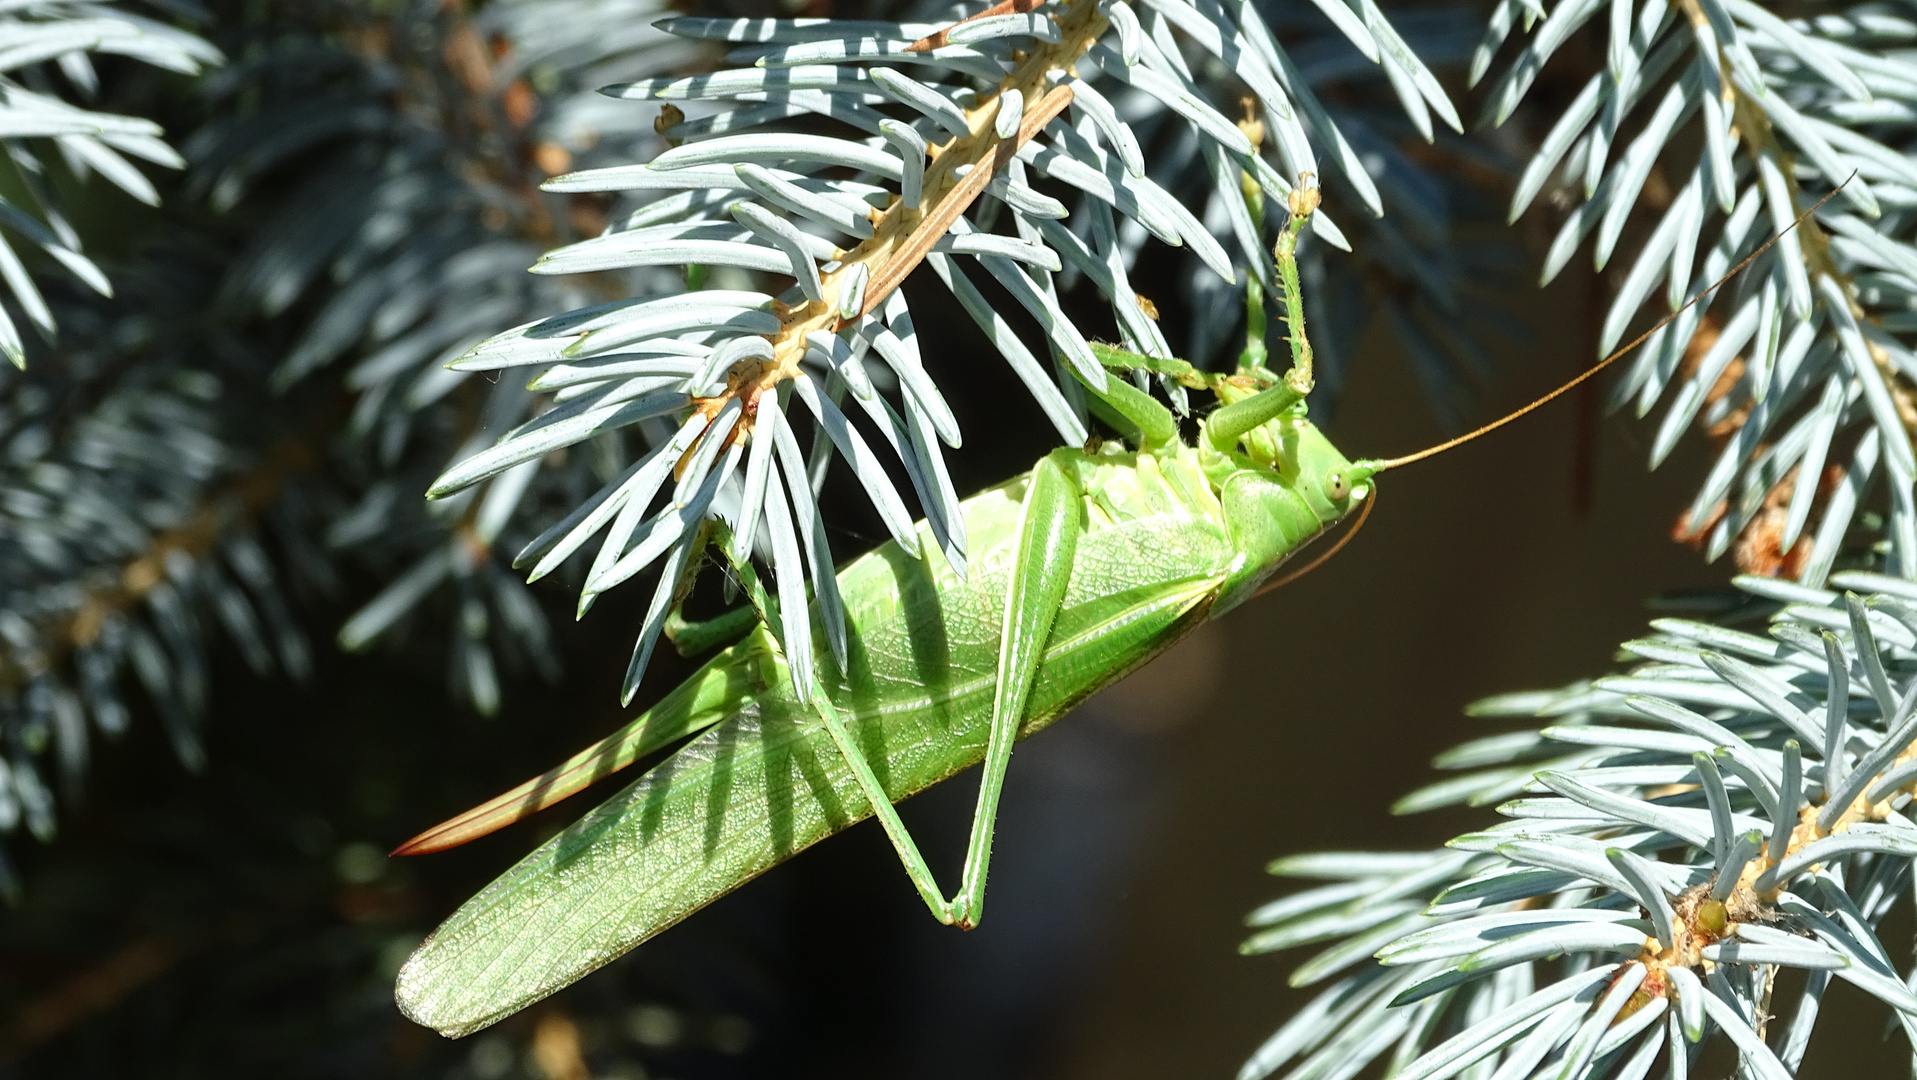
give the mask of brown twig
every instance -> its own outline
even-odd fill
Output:
[[[908,205],[901,197],[873,215],[873,235],[837,258],[835,267],[821,271],[822,300],[774,305],[782,327],[768,337],[774,349],[773,360],[741,362],[728,376],[726,388],[711,398],[696,399],[695,407],[713,416],[730,399],[741,398],[748,407],[736,432],[748,431],[759,395],[798,375],[810,333],[843,329],[837,300],[856,269],[863,267],[869,276],[859,311],[868,315],[904,280],[1017,150],[1073,100],[1069,87],[1049,85],[1052,71],[1069,71],[1108,26],[1093,0],[1067,0],[1058,16],[1059,41],[1043,43],[1021,59],[1016,69],[966,114],[967,133],[930,148],[919,201]],[[1031,105],[1014,136],[1001,140],[994,127],[1003,94],[1016,89]]]
[[[869,315],[905,280],[983,191],[997,172],[1005,168],[1027,142],[1071,103],[1075,94],[1068,85],[1055,86],[1034,108],[1024,113],[1019,130],[1013,140],[999,142],[994,152],[981,160],[945,195],[867,285],[859,317]],[[850,325],[853,320],[841,320],[840,329]]]

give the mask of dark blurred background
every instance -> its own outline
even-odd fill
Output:
[[[1224,1077],[1307,996],[1284,985],[1290,958],[1238,956],[1244,914],[1280,890],[1260,869],[1276,855],[1328,848],[1395,849],[1433,845],[1485,818],[1475,810],[1394,819],[1390,802],[1431,779],[1430,757],[1484,729],[1459,709],[1485,693],[1556,685],[1607,671],[1616,644],[1642,627],[1649,595],[1722,582],[1727,573],[1670,541],[1671,517],[1703,466],[1696,442],[1647,475],[1647,428],[1625,419],[1600,420],[1595,393],[1576,395],[1487,440],[1383,479],[1379,506],[1363,534],[1323,569],[1236,612],[1030,741],[1014,754],[984,926],[967,935],[934,924],[871,822],[823,843],[544,1004],[455,1043],[401,1019],[390,1000],[393,972],[437,920],[593,801],[592,795],[456,852],[401,861],[383,854],[417,831],[532,775],[625,722],[615,700],[637,616],[632,596],[615,593],[575,626],[562,587],[544,589],[568,669],[560,684],[514,683],[491,720],[448,702],[441,661],[426,648],[349,656],[324,648],[308,682],[255,679],[230,650],[218,655],[205,775],[187,776],[149,716],[98,757],[85,801],[66,811],[57,843],[17,845],[25,900],[0,916],[0,1078],[238,1077],[674,1078]],[[1527,337],[1494,350],[1498,376],[1483,386],[1473,414],[1485,420],[1563,381],[1585,363],[1605,283],[1572,271],[1540,295],[1529,287],[1540,243],[1523,233],[1512,309]],[[1404,453],[1444,437],[1389,333],[1367,328],[1328,431],[1353,456]],[[1003,480],[1045,450],[1047,429],[998,362],[942,381],[969,439],[954,463],[962,490]],[[941,873],[955,874],[976,787],[968,775],[909,802],[904,811]],[[922,331],[961,354],[978,336],[936,290],[910,289]],[[1838,1047],[1878,1047],[1874,1015],[1812,1047],[1806,1074],[1859,1066]],[[850,555],[879,534],[848,499],[834,543]],[[1154,286],[1146,257],[1136,278],[1172,325],[1187,317],[1170,282]],[[642,703],[691,670],[657,661]],[[344,609],[308,628],[327,642]]]

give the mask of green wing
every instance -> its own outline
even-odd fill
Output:
[[[796,852],[868,816],[871,810],[818,718],[792,699],[783,670],[732,700],[730,713],[637,781],[544,845],[459,909],[413,956],[399,975],[397,1001],[408,1016],[453,1037],[475,1031],[571,983]],[[981,760],[987,741],[1006,562],[993,543],[976,550],[971,578],[963,584],[900,552],[881,550],[846,569],[842,582],[867,573],[879,578],[848,594],[852,630],[850,675],[825,678],[891,799],[902,799]],[[1073,579],[1040,670],[1021,735],[1037,731],[1080,700],[1154,656],[1202,621],[1231,548],[1214,520],[1203,516],[1161,515],[1098,527],[1081,542]],[[967,525],[995,525],[999,507],[978,505],[968,502]]]
[[[576,754],[562,764],[486,802],[417,835],[394,850],[393,855],[425,855],[462,845],[520,820],[561,801],[634,762],[736,714],[786,674],[771,635],[760,625],[746,639],[728,648],[654,706],[613,735]]]

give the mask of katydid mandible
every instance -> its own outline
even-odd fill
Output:
[[[1293,254],[1318,193],[1297,188],[1275,253],[1292,361],[1282,379],[1253,362],[1234,376],[1207,376],[1184,364],[1102,348],[1109,369],[1144,368],[1211,390],[1225,404],[1201,421],[1196,442],[1186,445],[1171,411],[1118,377],[1093,392],[1096,410],[1137,442],[1052,451],[1027,474],[982,492],[961,504],[976,555],[967,578],[889,542],[839,571],[849,643],[846,671],[821,654],[807,671],[787,665],[773,605],[746,562],[733,566],[753,603],[750,631],[627,727],[548,772],[411,840],[396,853],[419,854],[455,846],[514,822],[683,739],[686,744],[468,901],[419,947],[400,973],[396,997],[406,1015],[451,1037],[476,1031],[564,987],[816,841],[876,815],[924,902],[940,922],[970,928],[980,921],[996,810],[1014,744],[1261,590],[1293,555],[1372,500],[1374,475],[1465,440],[1389,461],[1348,461],[1305,416],[1313,372]],[[958,892],[947,898],[892,804],[982,761],[985,766]],[[1655,331],[1654,327],[1562,388],[1465,438],[1500,427],[1594,375]],[[1263,334],[1252,291],[1254,344]]]

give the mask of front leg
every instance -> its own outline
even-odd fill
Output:
[[[1042,459],[1034,470],[1024,498],[1019,537],[1008,582],[997,671],[997,685],[979,795],[959,893],[953,904],[953,922],[965,930],[976,926],[982,916],[983,897],[997,810],[1011,753],[1039,665],[1069,581],[1078,538],[1082,530],[1082,494],[1072,473],[1052,455]]]
[[[1293,363],[1278,385],[1215,411],[1204,423],[1205,438],[1212,448],[1222,452],[1232,449],[1240,438],[1304,401],[1314,385],[1313,354],[1305,332],[1305,316],[1295,252],[1303,230],[1319,202],[1317,189],[1300,186],[1289,194],[1291,217],[1273,249]]]

